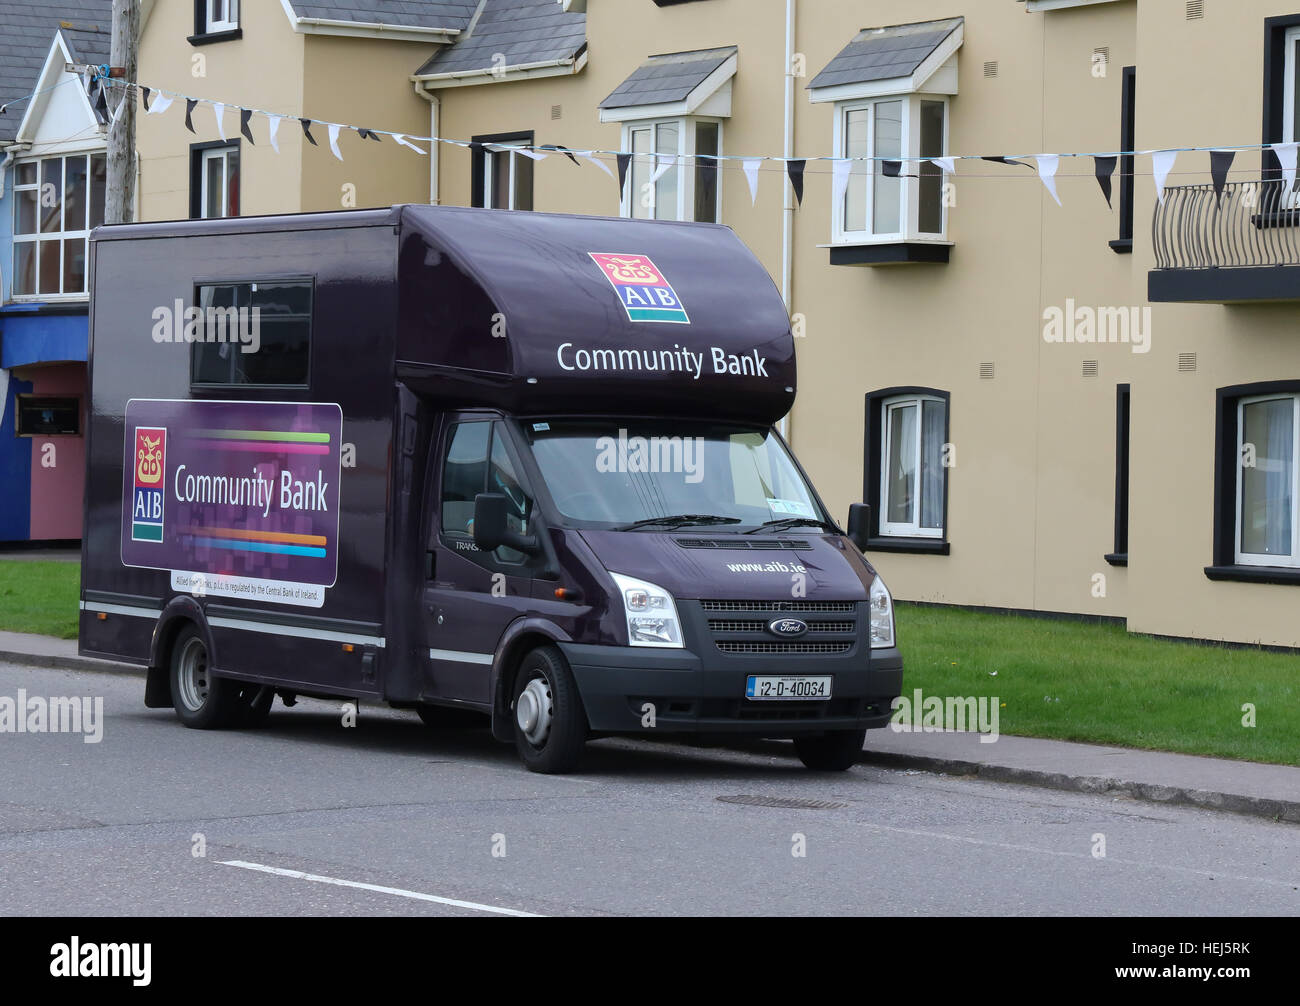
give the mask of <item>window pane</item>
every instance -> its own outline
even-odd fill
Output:
[[[917,443],[916,410],[915,404],[890,408],[888,412],[888,430],[889,446],[886,476],[886,513],[888,522],[906,524],[913,521],[913,501],[915,489],[915,460]]]
[[[488,422],[459,423],[455,429],[444,468],[441,514],[441,526],[444,533],[466,537],[472,536],[475,495],[485,491],[489,436],[492,425]]]
[[[678,220],[678,194],[680,163],[675,163],[665,172],[656,184],[655,201],[655,218],[662,220]],[[680,131],[677,123],[659,123],[656,128],[656,153],[676,155],[679,151],[679,141]]]
[[[1293,84],[1292,103],[1292,114],[1291,133],[1285,139],[1293,142],[1300,133],[1300,99],[1300,76],[1300,39],[1296,39],[1293,43],[1293,47],[1291,52]]]
[[[857,232],[866,231],[867,184],[871,170],[871,161],[853,161],[851,167],[849,180],[845,195],[843,225],[844,231]],[[844,157],[865,157],[869,155],[868,136],[869,109],[856,109],[845,112],[844,131]]]
[[[24,185],[35,184],[37,179],[37,164],[33,160],[28,162],[20,163],[17,167],[17,184]]]
[[[929,234],[942,234],[943,224],[942,190],[943,186],[941,169],[928,161],[920,162],[919,203],[919,231]],[[920,155],[924,157],[943,156],[944,104],[940,101],[920,101]]]
[[[533,206],[533,175],[534,161],[530,158],[517,152],[514,156],[514,200],[511,208],[519,210],[531,210]]]
[[[76,293],[85,292],[86,284],[86,268],[87,238],[75,238],[63,241],[63,293]]]
[[[86,228],[87,177],[87,158],[83,156],[74,156],[66,159],[65,223],[64,227],[65,231],[78,231]]]
[[[204,216],[208,218],[216,218],[224,216],[223,210],[224,204],[224,159],[218,155],[211,155],[205,158],[205,197]]]
[[[696,128],[696,154],[694,187],[695,191],[694,219],[699,222],[717,222],[717,209],[718,193],[717,189],[718,167],[716,160],[701,157],[701,155],[717,155],[719,151],[719,127],[717,123],[697,123]]]
[[[312,285],[308,282],[275,281],[199,287],[199,305],[204,313],[202,341],[194,343],[192,351],[192,379],[195,384],[244,384],[301,386],[308,384],[310,361],[310,342],[312,311]]]
[[[507,151],[488,152],[492,164],[489,169],[491,186],[489,206],[493,208],[504,209],[510,208],[510,160],[511,154]]]
[[[1293,421],[1294,399],[1280,399],[1246,404],[1242,409],[1242,443],[1254,447],[1254,467],[1248,466],[1249,452],[1242,450],[1241,551],[1249,554],[1291,556],[1295,450]]]
[[[943,455],[946,407],[943,402],[925,401],[922,406],[921,485],[920,527],[928,529],[941,529],[943,521],[943,496],[944,478]]]
[[[504,495],[506,499],[506,519],[507,529],[522,535],[529,534],[532,500],[520,483],[500,432],[498,423],[498,433],[493,439],[487,491]],[[501,562],[516,563],[524,561],[526,555],[513,549],[503,546],[495,551],[494,556]]]
[[[41,161],[41,184],[40,197],[41,233],[55,233],[61,229],[63,196],[62,173],[63,163],[61,158],[52,158]]]
[[[35,189],[15,191],[16,208],[15,225],[15,234],[36,234],[38,215],[37,211],[39,190]]]
[[[44,240],[40,242],[39,289],[39,294],[56,294],[60,292],[61,269],[60,251],[62,242],[58,240]]]
[[[877,161],[873,165],[875,173],[873,195],[873,232],[877,234],[889,234],[901,231],[900,216],[901,212],[902,178],[883,176],[881,163]],[[897,158],[902,156],[902,102],[898,101],[878,102],[875,106],[875,157]]]
[[[234,217],[240,215],[240,157],[237,149],[233,148],[225,152],[227,188],[225,210],[224,215]]]
[[[14,242],[14,273],[12,281],[13,285],[12,294],[17,295],[30,295],[36,293],[37,257],[37,242]]]
[[[106,193],[106,156],[97,154],[90,157],[90,188],[89,225],[92,228],[103,224]]]
[[[649,197],[647,187],[651,173],[653,158],[648,156],[651,149],[651,129],[637,129],[631,131],[632,141],[631,151],[633,155],[631,166],[630,193],[631,217],[642,219],[649,219],[651,201]]]

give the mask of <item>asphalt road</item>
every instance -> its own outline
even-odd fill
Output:
[[[143,708],[143,678],[0,665],[0,699],[19,695],[104,697],[103,740],[90,745],[80,735],[0,733],[0,915],[499,915],[503,914],[1300,915],[1300,829],[1255,818],[863,766],[842,775],[812,775],[770,743],[744,751],[611,739],[594,742],[582,773],[561,778],[530,774],[484,730],[431,732],[412,714],[362,706],[356,727],[344,728],[338,704],[304,701],[291,710],[277,704],[267,727],[247,732],[202,732],[183,729],[170,711]]]

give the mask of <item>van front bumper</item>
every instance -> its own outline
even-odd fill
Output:
[[[600,733],[648,734],[686,732],[746,733],[766,737],[784,737],[829,731],[884,727],[890,720],[892,701],[902,690],[902,656],[895,647],[864,651],[860,646],[844,655],[715,655],[706,660],[690,650],[561,643],[557,644],[568,660],[580,692],[592,731]],[[758,701],[745,698],[748,675],[831,675],[830,700]]]

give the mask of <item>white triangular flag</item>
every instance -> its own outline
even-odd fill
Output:
[[[396,143],[413,150],[419,154],[427,156],[429,152],[409,141],[404,134],[397,133],[392,135]]]
[[[839,207],[846,191],[853,163],[850,159],[834,159],[832,163],[832,207]]]
[[[676,155],[668,154],[660,154],[656,156],[656,168],[649,181],[651,185],[655,184],[666,172],[672,168],[676,160]]]
[[[278,129],[282,117],[278,115],[268,114],[268,135],[270,144],[276,153],[279,154],[278,139]]]
[[[1059,166],[1060,156],[1053,154],[1044,154],[1034,156],[1037,163],[1039,177],[1059,207],[1061,202],[1057,192],[1055,178]]]
[[[1177,151],[1169,150],[1162,150],[1152,152],[1152,162],[1153,174],[1159,202],[1163,205],[1165,183],[1177,156]]]
[[[949,157],[933,157],[928,159],[947,174],[955,174],[955,158]]]
[[[526,147],[513,147],[513,151],[528,157],[535,161],[539,161],[547,156],[545,152],[538,151],[534,149]]]
[[[760,159],[755,158],[753,159],[747,159],[742,162],[742,166],[747,179],[751,195],[751,205],[755,205],[757,193],[759,172],[761,163]]]
[[[212,102],[217,128],[220,137],[224,142],[227,138],[224,129],[224,125],[223,120],[225,107],[224,103],[218,102]]]
[[[1281,164],[1284,181],[1283,199],[1288,198],[1295,188],[1297,170],[1297,150],[1300,146],[1297,142],[1273,143],[1271,148]]]
[[[594,152],[590,151],[576,151],[576,155],[593,164],[599,168],[612,178],[614,178],[614,174],[608,165],[598,158],[594,156]]]
[[[339,124],[328,124],[329,144],[331,150],[335,157],[341,161],[343,160],[341,153],[338,146],[338,139],[341,127]]]
[[[153,101],[146,114],[160,114],[166,111],[173,102],[173,99],[158,91]]]

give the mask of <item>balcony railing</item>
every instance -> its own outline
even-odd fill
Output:
[[[1153,219],[1153,245],[1157,270],[1239,269],[1261,267],[1300,266],[1300,193],[1287,193],[1283,178],[1227,183],[1218,199],[1211,184],[1166,187],[1164,205],[1157,205]]]

